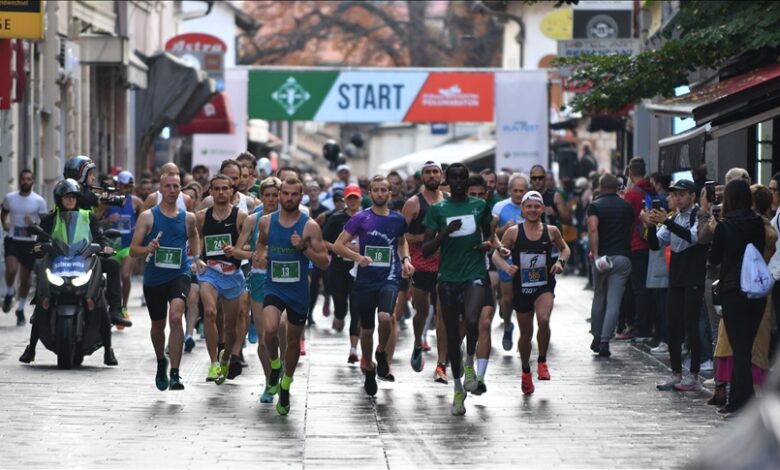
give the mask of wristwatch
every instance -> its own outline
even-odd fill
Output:
[[[401,261],[402,263],[408,259],[411,263],[411,257],[409,256],[406,256],[402,257]]]

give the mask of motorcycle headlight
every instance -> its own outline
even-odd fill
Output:
[[[59,287],[63,285],[64,283],[64,279],[58,275],[54,274],[49,270],[51,269],[46,268],[45,271],[46,277],[48,281],[49,282],[54,285]]]
[[[84,285],[85,284],[90,280],[92,272],[91,268],[84,274],[80,276],[76,277],[71,280],[71,284],[75,287],[79,287]]]

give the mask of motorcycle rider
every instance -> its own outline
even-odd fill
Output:
[[[66,163],[63,176],[75,180],[80,186],[80,191],[77,208],[91,211],[99,219],[106,211],[107,205],[101,203],[99,197],[89,188],[95,184],[95,163],[88,157],[81,155],[70,158]],[[109,317],[112,324],[128,327],[132,326],[132,321],[123,317],[122,313],[121,266],[117,259],[100,258],[102,272],[107,275],[107,286],[105,294],[109,309]]]
[[[57,183],[54,188],[55,209],[41,219],[40,225],[41,229],[51,235],[52,239],[60,239],[67,244],[67,234],[63,240],[61,231],[56,229],[62,223],[61,212],[66,211],[77,211],[80,217],[88,218],[93,242],[102,245],[104,254],[113,255],[114,251],[106,237],[103,235],[96,217],[88,210],[78,208],[78,201],[82,191],[81,187],[74,179],[66,179]],[[37,263],[36,267],[37,271],[38,287],[36,291],[37,300],[32,320],[32,326],[29,343],[19,360],[24,363],[34,362],[38,336],[36,317],[46,312],[42,300],[47,289],[45,285],[46,279],[43,263]],[[110,366],[118,365],[111,343],[111,325],[107,315],[102,318],[100,331],[104,349],[104,364]],[[41,246],[38,242],[33,248],[33,252],[37,255],[41,253]]]

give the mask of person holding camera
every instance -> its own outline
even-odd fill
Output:
[[[95,180],[94,172],[96,167],[95,163],[88,157],[82,155],[73,157],[66,162],[63,174],[64,178],[75,180],[80,186],[80,193],[77,203],[79,209],[91,211],[97,218],[101,217],[108,207],[106,203],[115,201],[120,204],[124,203],[124,198],[110,198],[102,197],[91,190]],[[100,258],[102,271],[107,277],[106,299],[109,306],[109,315],[112,324],[127,327],[132,326],[132,322],[122,316],[122,295],[120,275],[120,264],[116,259],[108,258]]]
[[[703,389],[699,377],[702,349],[699,332],[699,317],[702,306],[708,245],[700,244],[698,237],[698,222],[696,218],[699,208],[695,203],[696,195],[696,186],[692,180],[681,179],[671,185],[670,189],[677,204],[678,213],[670,217],[663,208],[654,208],[649,212],[643,212],[641,216],[647,227],[648,243],[652,251],[671,245],[671,255],[667,301],[667,307],[669,326],[669,353],[673,375],[667,380],[656,385],[659,390],[697,391]],[[681,345],[687,334],[691,354],[690,373],[683,379],[682,374]]]

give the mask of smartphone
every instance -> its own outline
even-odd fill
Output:
[[[660,210],[661,208],[661,201],[657,199],[653,199],[651,203],[652,205],[652,209],[655,210]]]
[[[722,207],[721,205],[714,205],[712,208],[712,214],[715,219],[718,220],[720,219]]]
[[[711,204],[715,202],[715,190],[716,182],[712,181],[706,181],[705,184],[705,192],[707,201]]]

